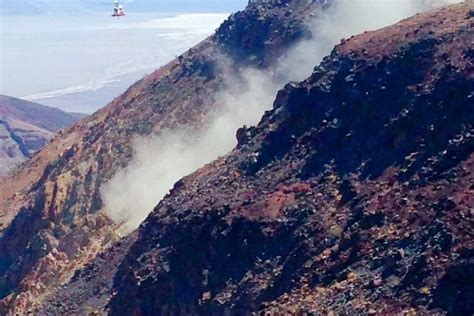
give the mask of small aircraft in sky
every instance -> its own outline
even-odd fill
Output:
[[[125,12],[122,4],[117,1],[119,0],[114,0],[114,7],[112,17],[116,17],[118,18],[122,16],[125,16]]]

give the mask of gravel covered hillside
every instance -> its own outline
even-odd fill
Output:
[[[289,85],[278,94],[273,111],[266,114],[257,127],[238,130],[239,146],[233,152],[180,181],[144,223],[114,278],[114,295],[108,307],[111,314],[155,315],[181,309],[190,314],[223,314],[227,311],[244,314],[257,311],[304,312],[327,315],[362,315],[427,314],[470,315],[474,312],[473,206],[474,97],[473,12],[469,4],[459,4],[411,18],[391,27],[354,37],[339,45],[305,82]]]
[[[133,156],[133,139],[138,136],[145,136],[159,134],[167,129],[188,126],[200,126],[215,105],[217,93],[226,88],[225,81],[231,76],[238,80],[241,61],[231,54],[234,34],[232,25],[256,25],[253,29],[238,34],[240,40],[248,42],[250,51],[258,52],[269,37],[275,38],[274,30],[279,32],[288,28],[305,29],[305,20],[321,11],[319,1],[266,1],[250,4],[243,13],[231,17],[215,34],[167,65],[139,81],[103,109],[63,132],[4,182],[0,183],[0,308],[22,313],[37,303],[71,277],[75,271],[91,261],[97,254],[118,238],[117,225],[106,214],[100,193],[101,185],[110,180],[116,172],[128,164]],[[282,36],[277,45],[266,46],[266,54],[258,60],[251,59],[245,65],[262,69],[268,67],[307,31],[290,36]],[[222,71],[221,66],[223,59],[230,70],[226,72]]]

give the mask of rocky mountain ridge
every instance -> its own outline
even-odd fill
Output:
[[[75,123],[85,115],[66,113],[60,110],[19,99],[0,95],[0,175],[5,175],[11,170],[19,164],[30,158],[35,152],[39,150],[47,144],[56,132],[63,128],[68,127]]]
[[[278,95],[272,111],[266,113],[258,126],[238,130],[239,146],[230,153],[180,181],[135,233],[107,251],[54,295],[38,312],[45,314],[71,312],[90,307],[94,313],[152,315],[183,313],[192,315],[269,313],[293,314],[364,315],[424,314],[471,315],[474,311],[471,298],[474,293],[473,223],[474,81],[472,43],[474,39],[472,5],[463,3],[413,17],[388,28],[362,34],[340,43],[306,81],[288,84]],[[114,276],[101,279],[103,270],[113,272]],[[106,257],[114,264],[100,266]]]
[[[133,156],[132,139],[137,136],[158,134],[167,129],[190,125],[200,125],[214,105],[216,93],[224,88],[226,74],[219,71],[220,64],[224,58],[237,78],[240,64],[223,49],[228,45],[220,39],[229,38],[229,26],[246,20],[245,25],[254,25],[254,31],[267,30],[255,41],[250,41],[250,47],[261,47],[274,27],[282,25],[303,30],[306,19],[322,10],[318,2],[280,1],[265,1],[249,4],[242,16],[232,15],[225,26],[212,36],[167,65],[139,81],[103,109],[63,132],[0,186],[0,299],[0,310],[16,313],[23,313],[36,304],[72,276],[77,269],[90,262],[97,254],[119,237],[117,233],[117,224],[112,222],[105,213],[100,194],[101,185],[111,179],[115,172],[129,163]],[[298,36],[282,37],[278,44],[279,54],[266,54],[258,60],[251,59],[247,64],[263,68],[297,40]],[[256,32],[240,34],[240,38],[254,38]],[[267,8],[274,8],[271,15],[266,14]],[[268,53],[272,50],[271,46],[266,46]]]

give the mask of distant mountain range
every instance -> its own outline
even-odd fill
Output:
[[[72,125],[86,115],[73,113],[67,113],[57,109],[31,102],[6,96],[0,95],[0,175],[4,174],[25,160],[48,143],[56,131],[62,128]]]
[[[106,11],[108,3],[113,4],[113,0],[68,0],[64,1],[54,0],[0,0],[0,15],[30,15],[60,13],[75,14],[88,13],[98,11]],[[165,0],[161,1],[149,0],[141,0],[139,1],[131,0],[122,1],[131,12],[154,12],[158,11],[173,12],[224,12],[235,11],[243,8],[247,2],[246,0],[228,0],[224,1],[210,0],[197,1],[191,0]]]

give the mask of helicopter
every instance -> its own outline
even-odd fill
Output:
[[[114,7],[112,17],[116,17],[118,18],[122,16],[125,16],[125,12],[122,4],[117,1],[119,0],[114,0]]]

